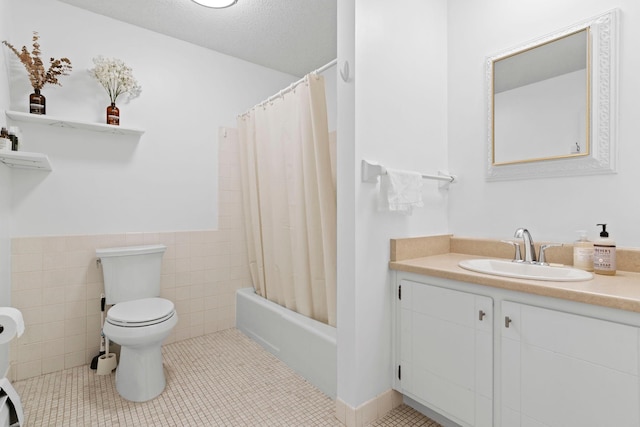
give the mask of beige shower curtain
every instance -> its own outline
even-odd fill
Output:
[[[336,326],[336,192],[331,173],[331,161],[324,82],[323,76],[309,74],[297,87],[271,101],[256,107],[238,118],[238,135],[240,144],[244,210],[251,276],[257,293],[270,300],[297,312],[330,325]]]

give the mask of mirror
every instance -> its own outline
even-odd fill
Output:
[[[488,180],[513,179],[615,172],[615,122],[614,117],[617,50],[617,11],[614,10],[553,34],[496,54],[487,59],[488,115]]]
[[[573,156],[588,155],[589,149],[589,61],[589,28],[585,29],[494,61],[493,68],[493,165],[535,161]]]

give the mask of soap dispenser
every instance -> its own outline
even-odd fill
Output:
[[[600,238],[594,242],[594,253],[593,264],[595,274],[608,275],[616,275],[616,246],[615,241],[611,238],[609,238],[609,234],[606,230],[606,224],[596,224],[602,227],[602,231],[600,233]]]
[[[587,239],[587,232],[583,229],[578,231],[579,236],[578,240],[573,243],[573,267],[587,271],[594,271],[594,244]]]

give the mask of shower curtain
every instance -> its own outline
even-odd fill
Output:
[[[254,108],[238,118],[238,135],[240,147],[246,234],[251,275],[257,293],[270,300],[306,316],[333,326],[336,326],[336,192],[331,173],[331,159],[324,82],[323,76],[311,74],[293,89]]]

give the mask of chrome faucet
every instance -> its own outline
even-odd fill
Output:
[[[523,228],[518,228],[513,236],[517,238],[522,238],[524,243],[524,262],[529,263],[534,263],[537,261],[534,243],[532,239],[531,235],[527,229]]]

